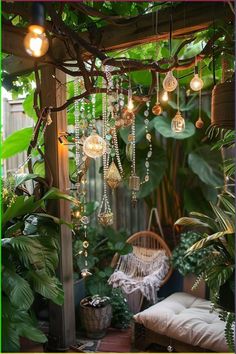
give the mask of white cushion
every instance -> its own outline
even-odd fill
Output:
[[[225,324],[226,323],[219,319],[217,311],[212,311],[211,302],[191,295],[186,293],[175,293],[162,301],[135,315],[134,316],[135,321],[145,326],[146,328],[158,333],[192,345],[218,352],[228,352],[228,350],[224,335]]]

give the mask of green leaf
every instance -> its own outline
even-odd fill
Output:
[[[47,338],[45,334],[40,330],[36,327],[37,321],[35,324],[34,322],[28,313],[24,312],[26,313],[21,313],[20,320],[20,321],[17,327],[17,331],[21,337],[24,337],[36,342],[40,343],[44,343],[47,342]]]
[[[188,226],[199,226],[208,227],[210,226],[206,223],[201,222],[199,219],[187,217],[183,217],[179,219],[175,222],[175,225]]]
[[[220,169],[221,159],[220,154],[216,151],[211,151],[209,146],[202,146],[197,149],[189,154],[188,158],[188,162],[189,166],[195,174],[199,177],[201,181],[208,185],[215,187],[223,186],[223,177],[222,173]]]
[[[15,178],[15,187],[17,187],[22,184],[29,180],[31,180],[39,176],[36,174],[17,174]]]
[[[35,162],[33,166],[33,172],[39,176],[43,178],[45,178],[45,165],[44,161],[39,161],[39,160]]]
[[[173,132],[171,128],[171,121],[169,118],[163,117],[158,117],[155,121],[154,126],[157,131],[162,135],[167,138],[169,138],[180,139],[180,140],[188,138],[194,135],[196,129],[193,123],[187,120],[185,122],[185,129],[183,132],[177,133]]]
[[[17,131],[8,136],[3,142],[2,145],[2,159],[6,159],[19,153],[27,149],[31,140],[33,132],[33,128],[29,127],[28,128],[24,128]]]
[[[59,189],[53,187],[42,197],[41,201],[46,200],[52,200],[63,199],[71,202],[77,205],[78,205],[78,200],[75,198],[71,196],[60,191]]]
[[[18,274],[14,271],[5,267],[2,273],[2,288],[5,293],[9,298],[12,304],[17,307],[20,303],[20,305],[22,309],[28,310],[32,304],[34,299],[33,293],[28,282]]]
[[[44,297],[51,300],[52,301],[56,304],[58,305],[62,305],[64,300],[64,293],[61,285],[58,281],[56,277],[52,277],[48,275],[45,271],[41,271],[37,270],[39,271],[29,271],[26,276],[31,285],[32,285],[33,289]]]
[[[27,197],[23,196],[20,196],[16,197],[15,201],[11,206],[7,208],[6,212],[3,214],[2,219],[2,223],[3,225],[10,220],[16,217],[22,216],[27,214],[28,213],[32,212],[38,208],[41,202],[42,201],[35,202],[34,197],[35,196]]]
[[[26,97],[23,103],[23,108],[26,115],[31,118],[35,121],[37,121],[37,116],[33,107],[34,107],[34,91],[31,91]]]

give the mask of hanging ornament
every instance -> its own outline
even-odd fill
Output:
[[[196,128],[201,129],[204,125],[204,123],[201,117],[201,90],[199,90],[199,117],[197,121],[195,123]]]
[[[176,78],[174,76],[172,72],[173,71],[169,71],[163,81],[163,87],[165,91],[170,92],[174,91],[177,87],[178,86],[178,82]]]
[[[175,116],[172,120],[171,124],[171,128],[173,132],[178,133],[183,132],[185,128],[185,120],[182,116],[180,111],[177,111],[176,115]]]
[[[90,136],[85,139],[83,146],[83,150],[86,155],[92,158],[98,158],[102,156],[105,153],[106,149],[106,141],[101,137],[94,131]]]
[[[93,274],[88,270],[88,261],[87,259],[88,255],[88,251],[89,243],[87,239],[87,224],[83,225],[84,231],[84,240],[82,244],[83,246],[83,252],[85,259],[85,263],[84,261],[85,267],[85,268],[81,270],[81,276],[84,278]]]
[[[122,179],[118,169],[117,169],[116,165],[113,160],[112,162],[108,169],[106,173],[105,179],[109,187],[113,189],[117,188],[120,183]]]
[[[112,225],[113,223],[113,214],[111,211],[110,205],[108,200],[107,191],[107,187],[105,177],[106,179],[108,168],[108,162],[109,158],[107,149],[103,155],[103,188],[104,186],[103,192],[103,196],[98,214],[98,222],[104,226]],[[103,139],[105,140],[107,133],[108,125],[107,118],[107,94],[104,93],[102,97],[102,104],[103,126]],[[107,78],[107,82],[103,77],[103,85],[105,86],[106,82],[110,83],[109,82],[109,75],[107,76],[106,74]],[[107,92],[108,90],[111,84],[108,84],[107,88]],[[106,69],[105,72],[107,74]],[[110,126],[109,129],[110,131]]]
[[[131,171],[131,175],[129,178],[129,187],[132,191],[132,198],[131,196],[132,201],[132,205],[135,206],[137,201],[136,192],[139,191],[140,187],[140,180],[139,176],[136,175],[136,163],[135,158],[136,160],[135,153],[135,140],[136,142],[135,135],[135,120],[132,125],[131,131],[132,137],[132,158]]]
[[[162,109],[162,108],[159,102],[159,74],[160,73],[156,72],[156,79],[157,83],[156,92],[157,93],[156,96],[156,102],[152,109],[152,113],[157,116],[161,115],[163,110]]]
[[[194,76],[191,81],[190,84],[190,88],[194,91],[200,91],[203,87],[204,84],[202,79],[199,77],[198,73],[198,69],[197,60],[195,60],[194,75]]]
[[[168,96],[168,92],[166,91],[164,91],[162,97],[161,98],[163,102],[167,102],[169,98]]]
[[[148,127],[149,121],[148,119],[145,119],[144,124],[145,122],[145,126],[146,138],[148,142],[149,146],[149,147],[145,161],[145,165],[146,171],[143,181],[139,184],[141,185],[148,182],[150,179],[150,163],[149,161],[152,155],[152,144],[151,139],[152,139],[151,135],[148,131]]]
[[[201,129],[204,125],[204,123],[202,119],[201,118],[200,116],[197,121],[195,123],[196,128]]]
[[[185,120],[182,116],[180,111],[179,100],[179,87],[178,85],[177,96],[177,112],[175,116],[172,120],[171,123],[171,128],[174,133],[179,133],[184,131],[185,127]]]

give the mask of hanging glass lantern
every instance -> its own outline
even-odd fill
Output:
[[[120,183],[122,179],[118,169],[117,168],[113,160],[111,164],[109,167],[105,176],[106,183],[107,183],[109,187],[113,189],[117,188]]]
[[[106,151],[106,144],[105,140],[101,137],[95,132],[93,132],[90,136],[85,139],[83,146],[83,150],[86,155],[92,158],[98,158],[102,156]]]
[[[203,80],[199,77],[197,73],[196,73],[192,79],[190,83],[190,86],[193,91],[200,91],[202,89],[203,85]]]
[[[173,132],[178,133],[183,132],[185,128],[185,120],[182,116],[180,111],[177,111],[177,112],[174,118],[172,119],[171,124],[171,128]]]
[[[178,86],[178,82],[176,78],[174,76],[172,72],[173,71],[169,71],[166,76],[164,80],[163,81],[163,87],[165,91],[170,92],[174,91],[177,87]]]
[[[98,221],[101,225],[105,226],[109,226],[113,224],[113,213],[108,211],[105,211],[98,214]]]

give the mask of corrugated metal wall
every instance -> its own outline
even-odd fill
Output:
[[[137,205],[134,209],[131,205],[130,191],[124,185],[115,190],[112,196],[110,192],[110,202],[114,216],[114,228],[118,230],[122,229],[127,231],[130,236],[132,233],[145,229],[147,224],[147,220],[145,204],[142,200],[138,201]],[[4,139],[15,131],[24,128],[33,126],[33,120],[27,117],[24,113],[22,104],[23,100],[15,100],[9,101],[4,98],[3,130],[3,139]],[[95,160],[91,162],[89,172],[88,201],[96,201],[100,202],[102,200],[103,190],[103,184],[102,175],[99,171],[102,162]],[[3,174],[6,178],[7,172],[14,172],[26,159],[26,152],[22,152],[6,160],[3,160]],[[27,174],[27,166],[25,166],[25,171]]]

